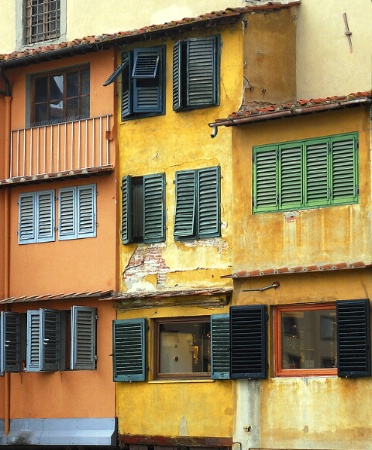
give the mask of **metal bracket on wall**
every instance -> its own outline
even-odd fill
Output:
[[[262,291],[273,288],[276,289],[280,286],[280,283],[278,282],[273,282],[271,285],[260,288],[252,289],[244,289],[243,292],[255,292]]]
[[[345,13],[343,13],[343,15],[345,26],[345,35],[347,36],[349,43],[350,53],[354,52],[353,51],[352,41],[351,39],[352,33],[349,29],[347,17],[347,14]]]

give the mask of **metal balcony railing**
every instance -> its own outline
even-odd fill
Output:
[[[10,157],[9,178],[40,176],[46,174],[57,174],[106,167],[112,165],[112,148],[110,115],[67,122],[50,124],[42,126],[11,131]]]

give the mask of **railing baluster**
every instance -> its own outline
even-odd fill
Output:
[[[108,138],[107,137],[109,136],[106,136],[106,162],[104,162],[108,165],[110,162],[110,156],[109,152],[110,148],[110,142]],[[108,115],[106,115],[106,125],[107,135],[109,134],[110,130],[110,116]]]
[[[88,167],[88,132],[89,125],[88,124],[88,119],[86,119],[84,123],[85,123],[85,167]]]

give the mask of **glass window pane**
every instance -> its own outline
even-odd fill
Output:
[[[66,119],[67,121],[71,120],[75,120],[79,118],[79,109],[78,111],[79,106],[78,102],[78,98],[71,98],[66,101]]]
[[[84,95],[89,95],[90,91],[90,73],[89,69],[85,69],[81,71],[81,94]]]
[[[48,105],[44,103],[44,104],[35,105],[35,124],[39,125],[43,122],[46,122],[48,119],[47,106]]]
[[[79,80],[78,73],[77,71],[75,72],[71,72],[66,75],[67,93],[67,97],[73,97],[78,95],[79,91]]]
[[[48,77],[40,77],[35,79],[35,85],[34,83],[35,90],[34,94],[35,98],[35,102],[42,102],[47,100],[48,96]]]
[[[50,77],[50,99],[52,103],[57,103],[61,100],[63,99],[64,85],[64,79],[63,75],[57,75]]]
[[[81,113],[80,118],[89,118],[90,116],[90,97],[88,96],[86,96],[81,98]]]

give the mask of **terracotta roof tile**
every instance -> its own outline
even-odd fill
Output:
[[[0,299],[0,304],[24,303],[40,301],[64,300],[83,299],[89,298],[91,299],[96,298],[101,299],[112,296],[112,291],[103,291],[99,290],[97,291],[87,292],[83,292],[75,293],[75,292],[64,294],[65,293],[53,294],[49,294],[29,296],[11,297],[3,299]]]

